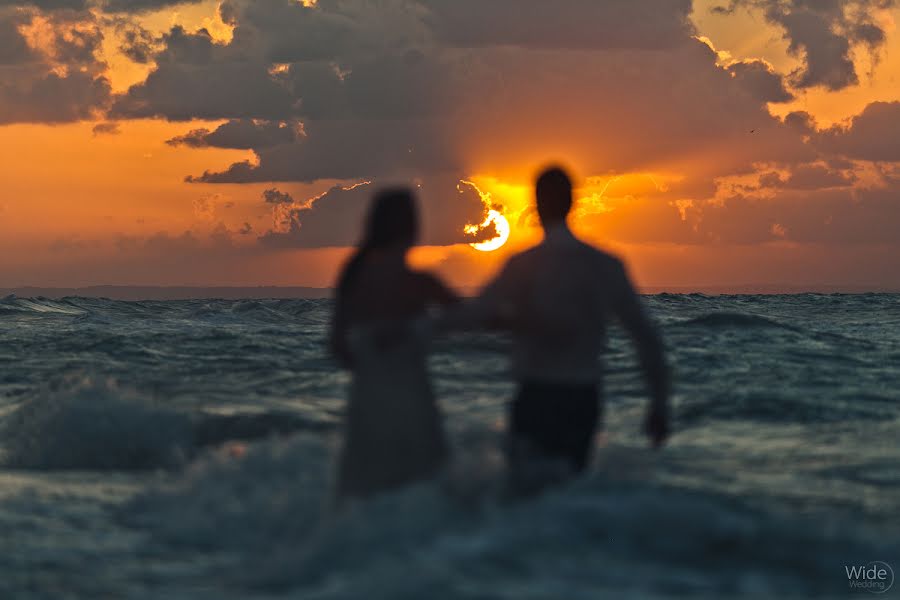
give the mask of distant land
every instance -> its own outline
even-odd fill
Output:
[[[242,287],[216,286],[129,286],[103,285],[73,288],[28,286],[15,288],[0,288],[0,298],[11,295],[19,297],[41,297],[57,299],[69,296],[135,301],[142,300],[236,299],[287,299],[296,298],[309,299],[330,298],[333,294],[333,288],[277,286]],[[900,288],[880,285],[770,284],[744,284],[740,285],[646,286],[639,291],[644,294],[672,293],[677,294],[701,293],[709,295],[732,294],[786,294],[811,293],[900,293]],[[477,292],[477,288],[463,288],[459,291],[465,295],[472,295]]]

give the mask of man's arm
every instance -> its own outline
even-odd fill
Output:
[[[645,313],[642,304],[627,275],[624,267],[620,262],[617,266],[618,288],[613,308],[616,315],[635,343],[641,365],[650,389],[651,401],[645,422],[645,430],[655,448],[661,446],[669,435],[669,375],[660,338],[655,328]]]
[[[461,330],[474,329],[491,329],[511,326],[511,322],[515,317],[516,309],[514,300],[516,295],[516,280],[514,263],[512,260],[507,263],[496,277],[486,285],[478,296],[459,304],[446,312],[438,324],[441,328]]]

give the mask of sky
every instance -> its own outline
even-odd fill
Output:
[[[290,285],[328,287],[358,236],[368,202],[377,187],[402,183],[417,189],[423,221],[423,245],[411,255],[416,266],[435,270],[455,286],[479,286],[513,253],[541,240],[531,190],[535,176],[547,163],[568,167],[578,186],[571,225],[580,237],[624,257],[640,287],[686,289],[756,284],[900,289],[900,2],[891,0],[441,0],[233,0],[178,3],[167,0],[0,0],[0,287],[115,285]],[[489,253],[470,246],[497,237],[496,212],[510,225],[507,243]]]

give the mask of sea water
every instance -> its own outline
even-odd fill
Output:
[[[84,298],[0,300],[0,599],[12,598],[323,598],[722,598],[867,597],[871,590],[851,580],[876,562],[900,570],[900,296],[883,294],[718,296],[662,294],[645,298],[649,311],[661,327],[674,375],[674,435],[664,451],[651,451],[639,430],[647,396],[628,338],[613,329],[606,361],[606,425],[589,475],[531,500],[509,501],[502,494],[505,409],[513,388],[507,376],[508,341],[501,335],[456,335],[434,341],[431,369],[454,450],[454,464],[443,481],[419,485],[335,511],[330,494],[348,377],[328,357],[324,343],[331,306],[328,300],[283,300],[128,302]],[[883,596],[900,593],[900,583]]]

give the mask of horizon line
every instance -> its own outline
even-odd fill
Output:
[[[331,298],[334,287],[261,285],[140,285],[99,284],[84,286],[32,286],[0,287],[0,297],[43,297],[54,299],[69,297],[104,298],[135,301],[148,300],[250,299],[314,299]],[[747,283],[739,284],[653,285],[638,286],[639,294],[652,295],[666,293],[679,294],[740,295],[769,295],[815,293],[834,294],[885,293],[900,293],[900,287],[865,284],[821,284]],[[465,296],[474,295],[481,286],[464,286],[457,289]]]

